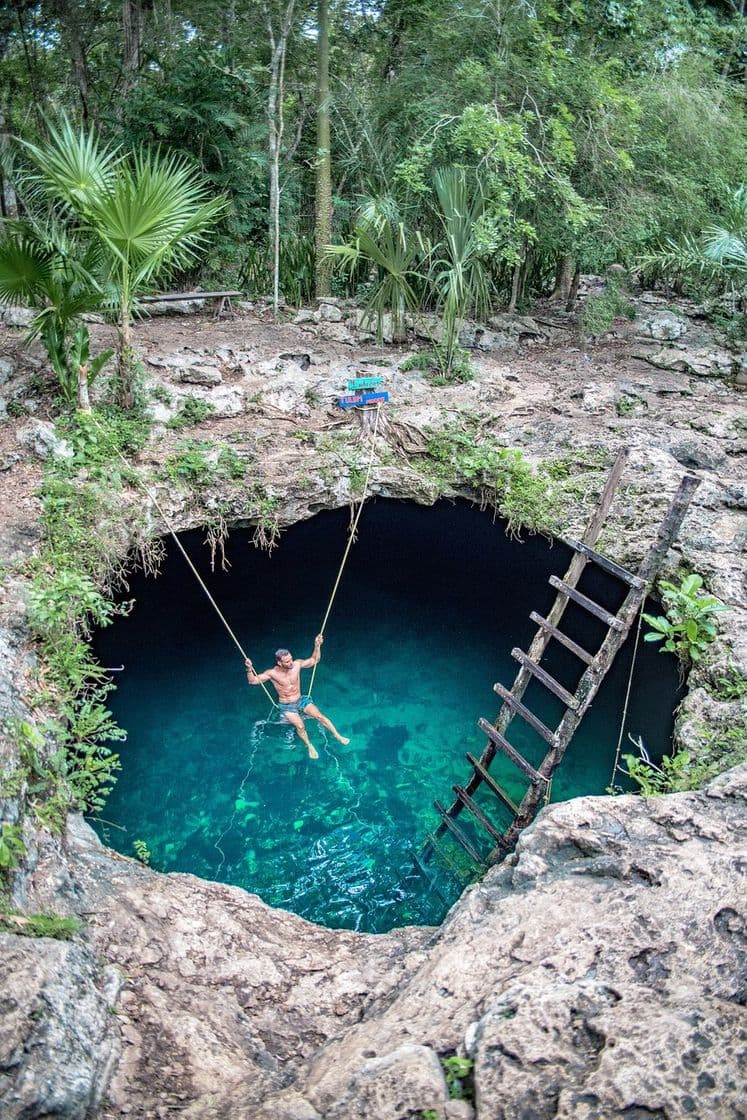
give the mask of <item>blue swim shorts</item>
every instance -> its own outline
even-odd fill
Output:
[[[290,702],[278,702],[278,708],[283,715],[289,712],[302,712],[313,702],[311,696],[305,695],[294,701]]]

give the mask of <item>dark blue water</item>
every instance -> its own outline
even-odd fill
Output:
[[[333,606],[314,687],[314,700],[352,742],[343,748],[313,719],[306,725],[321,757],[313,762],[258,687],[248,687],[241,657],[175,546],[170,547],[159,578],[131,577],[134,611],[97,636],[97,649],[104,665],[123,666],[110,707],[130,735],[120,750],[123,770],[97,829],[108,844],[131,856],[135,839],[145,841],[157,870],[189,872],[242,886],[274,904],[330,926],[380,932],[407,923],[437,924],[460,890],[455,880],[435,894],[413,870],[412,854],[437,822],[432,800],[452,801],[451,786],[469,778],[464,752],[480,753],[485,742],[475,726],[478,715],[493,720],[500,705],[492,684],[511,686],[517,667],[509,653],[514,645],[526,650],[535,632],[529,610],[546,613],[555,597],[547,576],[565,572],[571,553],[536,536],[520,544],[507,538],[502,524],[469,504],[440,502],[432,508],[381,500],[367,505]],[[198,533],[185,534],[182,540],[251,659],[261,668],[271,667],[275,648],[286,645],[298,657],[310,656],[347,540],[348,510],[323,513],[286,531],[271,556],[251,546],[249,530],[235,530],[226,548],[230,570],[210,572],[209,553]],[[552,786],[553,800],[602,791],[609,785],[632,652],[629,640],[574,740]],[[656,757],[669,748],[677,689],[676,663],[641,641],[626,726]],[[601,625],[571,605],[563,627],[593,654],[605,632]],[[614,610],[624,596],[619,583],[588,569],[579,588]],[[554,642],[547,666],[572,691],[584,666]],[[546,745],[517,718],[507,736],[532,763],[541,761]],[[526,702],[554,728],[564,709],[541,686],[531,683]],[[527,785],[512,765],[497,758],[492,770],[516,801]],[[509,823],[483,786],[481,801],[499,825]]]

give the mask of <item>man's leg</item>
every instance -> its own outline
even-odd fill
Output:
[[[304,709],[304,714],[310,716],[319,722],[331,732],[335,739],[344,745],[349,744],[350,739],[341,735],[337,730],[332,723],[318,708],[315,704],[308,704]]]
[[[298,712],[284,712],[285,717],[295,728],[297,734],[307,748],[310,759],[318,759],[318,753],[310,742],[306,731],[304,721]]]

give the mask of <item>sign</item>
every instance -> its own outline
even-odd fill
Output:
[[[386,403],[389,399],[389,395],[387,391],[381,391],[377,392],[365,392],[348,394],[338,397],[339,406],[343,408],[348,408],[360,406],[378,402]]]
[[[353,378],[349,380],[347,384],[348,389],[352,391],[356,391],[364,389],[377,387],[383,383],[383,377],[378,375]]]

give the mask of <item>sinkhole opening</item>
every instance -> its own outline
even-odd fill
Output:
[[[313,691],[313,700],[351,742],[343,747],[313,718],[305,724],[320,757],[315,762],[260,689],[248,686],[241,655],[171,540],[157,579],[136,572],[129,580],[134,609],[96,636],[96,650],[104,666],[119,667],[110,706],[129,737],[120,745],[121,773],[97,829],[105,843],[132,856],[134,840],[145,842],[156,870],[185,872],[243,887],[275,905],[329,927],[378,932],[409,924],[438,924],[460,893],[461,883],[446,873],[435,890],[415,868],[413,856],[439,821],[432,802],[451,803],[453,784],[465,785],[470,772],[465,753],[479,754],[485,742],[475,723],[480,715],[492,721],[501,705],[492,685],[512,686],[517,667],[510,650],[527,649],[536,630],[529,611],[546,615],[556,595],[547,578],[564,574],[572,554],[566,546],[537,536],[518,542],[506,536],[504,524],[470,503],[442,501],[431,507],[385,499],[367,502],[332,608]],[[278,646],[308,658],[326,609],[347,539],[350,521],[348,509],[324,512],[287,529],[271,555],[252,546],[248,530],[233,530],[225,546],[229,570],[211,569],[203,532],[184,533],[180,539],[257,670],[272,667]],[[552,784],[552,800],[603,793],[610,783],[634,644],[631,634],[579,729]],[[654,760],[670,749],[674,710],[680,698],[676,662],[640,641],[623,735],[640,736]],[[563,620],[564,632],[593,654],[604,636],[605,626],[571,603]],[[625,595],[622,584],[589,565],[578,588],[612,611]],[[541,664],[572,692],[584,665],[553,641]],[[539,682],[531,682],[525,701],[548,726],[556,727],[564,708]],[[506,736],[531,764],[539,765],[547,746],[517,717]],[[526,778],[506,759],[497,757],[490,770],[517,803],[526,789]],[[485,786],[484,811],[500,825],[500,805]]]

